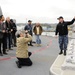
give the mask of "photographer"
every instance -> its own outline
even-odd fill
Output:
[[[30,52],[28,52],[28,41],[29,43],[32,39],[31,35],[29,35],[27,31],[22,31],[18,34],[17,35],[17,45],[16,56],[18,60],[17,62],[16,60],[16,63],[19,69],[20,68],[23,66],[31,66],[32,64],[32,62],[29,57],[30,57],[32,53]]]
[[[5,31],[6,33],[6,27],[4,22],[3,22],[5,19],[3,15],[1,15],[0,18],[0,55],[3,56],[3,54],[7,55],[6,50],[6,36]],[[1,49],[3,43],[3,52]]]
[[[27,24],[24,28],[25,31],[28,31],[31,36],[33,36],[32,25],[32,21],[30,20],[28,20],[28,26]],[[30,44],[27,45],[32,46],[33,46],[32,41],[31,39]]]
[[[9,50],[13,50],[11,48],[12,36],[11,34],[13,30],[13,28],[11,24],[9,16],[8,18],[7,16],[6,20],[5,24],[6,22],[7,32],[7,49]]]
[[[56,33],[55,31],[56,39],[58,34],[59,36],[59,44],[60,50],[59,55],[64,54],[65,57],[66,56],[66,52],[68,44],[68,26],[73,24],[75,20],[75,16],[71,21],[64,21],[64,19],[61,15],[59,18],[57,18],[59,22],[56,27]],[[64,50],[64,53],[63,52]]]
[[[10,19],[10,23],[11,21],[13,31],[12,32],[12,46],[16,47],[16,34],[15,36],[17,29],[17,27],[13,20],[14,19]]]

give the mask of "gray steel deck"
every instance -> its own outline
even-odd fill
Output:
[[[30,51],[34,54],[30,57],[33,63],[33,65],[29,67],[25,66],[21,68],[22,69],[17,68],[17,66],[15,62],[17,60],[15,56],[16,48],[14,48],[14,50],[8,52],[8,55],[4,55],[2,58],[0,55],[0,75],[49,75],[49,71],[50,67],[54,61],[58,54],[59,50],[58,43],[57,39],[56,39],[52,37],[41,36],[43,37],[41,37],[42,41],[42,46],[40,47],[35,47],[37,46],[31,47],[29,47],[29,51]]]

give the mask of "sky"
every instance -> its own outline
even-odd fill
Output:
[[[56,23],[58,22],[57,18],[60,16],[63,16],[65,20],[72,20],[74,18],[75,14],[75,0],[0,0],[0,5],[2,9],[3,15],[6,17],[4,18],[9,17],[15,19],[16,19],[17,23],[26,23],[27,21],[28,20],[32,20],[35,24],[35,22],[46,23]]]

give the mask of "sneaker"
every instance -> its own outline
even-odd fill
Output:
[[[35,44],[35,46],[38,46],[38,44]]]
[[[37,44],[41,47],[43,45],[39,44]]]
[[[30,46],[33,46],[31,43]]]
[[[14,50],[10,48],[9,50]]]
[[[17,67],[19,68],[23,67],[18,63],[20,62],[16,61]]]
[[[1,54],[0,52],[0,56],[3,56],[2,52]]]
[[[37,47],[41,47],[41,44],[36,44]]]
[[[14,47],[17,47],[17,45],[14,45]]]
[[[6,49],[7,53],[9,50],[10,49]]]
[[[9,54],[5,52],[3,54],[7,55]]]

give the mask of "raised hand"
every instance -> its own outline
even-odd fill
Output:
[[[75,17],[74,18],[75,20]]]
[[[1,31],[4,33],[5,33],[5,30]]]

